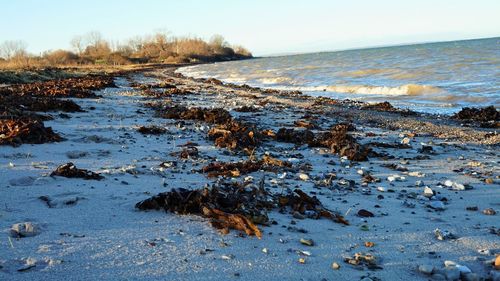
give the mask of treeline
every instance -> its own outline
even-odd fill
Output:
[[[143,63],[177,63],[200,62],[211,62],[249,58],[253,55],[246,49],[241,46],[231,45],[220,35],[215,35],[208,41],[193,37],[175,37],[161,32],[148,36],[131,38],[124,43],[105,40],[99,32],[91,32],[85,35],[74,37],[70,43],[73,50],[66,50],[62,49],[47,51],[39,55],[30,54],[26,51],[27,45],[22,41],[6,41],[0,44],[0,67],[9,68],[26,67],[64,66],[87,65],[121,65]]]

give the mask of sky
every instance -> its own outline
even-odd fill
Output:
[[[46,50],[69,49],[72,37],[99,30],[106,39],[114,41],[123,41],[134,36],[150,34],[160,30],[176,36],[196,36],[207,40],[214,34],[221,34],[230,43],[242,45],[258,56],[278,54],[313,52],[410,43],[493,37],[500,36],[500,0],[421,0],[417,1],[395,0],[213,0],[139,0],[0,0],[0,43],[7,40],[21,40],[27,43],[28,51],[37,54]]]

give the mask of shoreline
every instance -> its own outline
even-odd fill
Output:
[[[75,278],[110,280],[116,279],[173,280],[245,280],[268,279],[293,280],[347,280],[367,278],[371,280],[423,280],[457,273],[458,268],[445,267],[444,262],[448,260],[467,267],[477,277],[495,276],[496,272],[489,263],[499,252],[497,214],[489,215],[482,212],[488,209],[499,211],[498,130],[461,126],[460,122],[447,117],[413,113],[392,108],[385,104],[373,108],[364,103],[311,97],[292,92],[257,89],[252,87],[222,84],[216,79],[199,80],[174,74],[175,66],[132,73],[118,73],[114,79],[116,86],[97,91],[101,98],[72,98],[85,112],[66,113],[71,118],[61,118],[52,112],[54,119],[44,122],[67,140],[61,142],[13,147],[0,145],[0,184],[2,191],[1,227],[7,237],[13,224],[28,221],[37,226],[38,232],[32,237],[0,239],[0,276],[10,280],[59,280]],[[327,219],[310,219],[306,215],[274,210],[267,214],[277,224],[257,225],[262,232],[262,240],[232,229],[225,236],[210,225],[209,220],[198,215],[179,215],[157,211],[137,211],[135,204],[157,194],[179,188],[194,190],[207,186],[218,186],[225,182],[236,182],[247,185],[262,183],[269,193],[275,194],[297,188],[318,199],[326,209],[342,214],[351,225],[342,226]],[[212,123],[188,117],[162,118],[174,106],[225,109],[238,123],[255,125],[255,136],[268,129],[276,134],[284,127],[305,136],[307,130],[316,137],[338,124],[352,124],[354,128],[347,133],[355,142],[372,150],[366,161],[350,161],[328,148],[294,139],[282,140],[276,137],[263,136],[254,144],[251,156],[239,148],[223,148],[208,136],[210,130],[224,124]],[[271,171],[259,170],[244,174],[243,169],[226,177],[211,177],[198,171],[214,162],[236,163],[266,156],[291,163],[291,167]],[[103,175],[104,179],[98,181],[49,176],[58,166],[68,162]],[[162,129],[158,135],[144,134],[137,131],[140,127],[153,125]],[[374,262],[352,261],[357,252],[375,257]],[[436,237],[435,229],[455,234],[440,240]],[[196,154],[181,155],[186,147],[195,147]],[[337,263],[341,268],[332,270],[332,263]],[[315,241],[307,246],[301,239]],[[435,268],[427,273],[420,267]]]

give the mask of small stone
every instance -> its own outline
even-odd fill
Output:
[[[374,214],[371,212],[367,210],[363,209],[362,209],[360,210],[359,210],[357,214],[359,215],[357,216],[364,217],[374,217]]]
[[[378,188],[377,186],[377,190],[380,192],[384,192],[387,190],[383,187],[379,186]]]
[[[418,267],[418,271],[422,273],[427,275],[431,275],[432,274],[434,270],[434,266],[430,265],[421,265]]]
[[[444,262],[445,267],[456,267],[457,265],[454,261],[446,260]]]
[[[447,230],[442,230],[438,228],[434,230],[434,233],[437,239],[443,241],[449,239],[455,239],[456,237],[456,236]]]
[[[453,186],[453,182],[450,180],[446,180],[444,183],[445,186],[448,187],[452,187]]]
[[[364,243],[365,247],[366,247],[370,248],[375,246],[375,243],[373,242],[367,241]]]
[[[494,266],[495,269],[500,270],[500,255],[497,255],[495,259]]]
[[[263,253],[268,254],[268,249],[267,248],[263,248],[262,251]]]
[[[430,188],[431,187],[425,186],[424,191],[424,196],[428,198],[432,197],[434,195],[434,191]]]
[[[433,209],[438,210],[445,210],[446,208],[443,202],[439,201],[432,201],[428,206]]]
[[[333,270],[334,269],[335,270],[339,270],[340,268],[340,264],[336,263],[338,262],[333,262],[331,266]]]
[[[456,265],[456,267],[460,272],[461,274],[465,274],[472,273],[472,272],[467,266],[461,265]]]
[[[482,214],[489,215],[496,215],[496,211],[495,210],[491,208],[488,208],[482,211],[484,213]]]
[[[485,181],[486,184],[493,184],[494,182],[495,181],[491,178],[486,178]]]
[[[394,176],[391,176],[387,177],[387,180],[390,182],[394,182],[396,179],[396,177]]]
[[[314,241],[311,239],[309,239],[301,238],[300,241],[301,244],[308,246],[312,246],[314,245]]]
[[[309,180],[309,176],[306,174],[302,173],[300,174],[299,175],[299,179],[304,180],[302,181],[306,181]]]
[[[299,258],[298,262],[302,264],[305,264],[306,260],[305,258]]]
[[[357,173],[360,175],[363,175],[364,174],[364,170],[360,169],[358,171],[357,169]]]
[[[476,206],[467,206],[466,209],[468,211],[478,211],[478,207]]]
[[[407,137],[406,137],[401,140],[401,144],[409,145],[408,144],[410,143],[411,139]]]
[[[419,180],[418,180],[416,181],[415,182],[415,186],[417,186],[418,187],[423,185],[424,184],[423,181]]]

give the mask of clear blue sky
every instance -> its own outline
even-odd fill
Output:
[[[123,40],[138,35],[143,35],[161,29],[170,31],[174,35],[195,35],[206,39],[215,33],[223,35],[229,42],[244,45],[256,55],[296,52],[307,52],[428,41],[435,41],[500,36],[500,0],[421,0],[417,1],[395,0],[228,0],[162,0],[143,0],[139,1],[119,0],[0,0],[0,42],[6,40],[24,40],[28,45],[28,51],[35,53],[49,49],[70,48],[69,42],[74,36],[96,30],[111,40]]]

